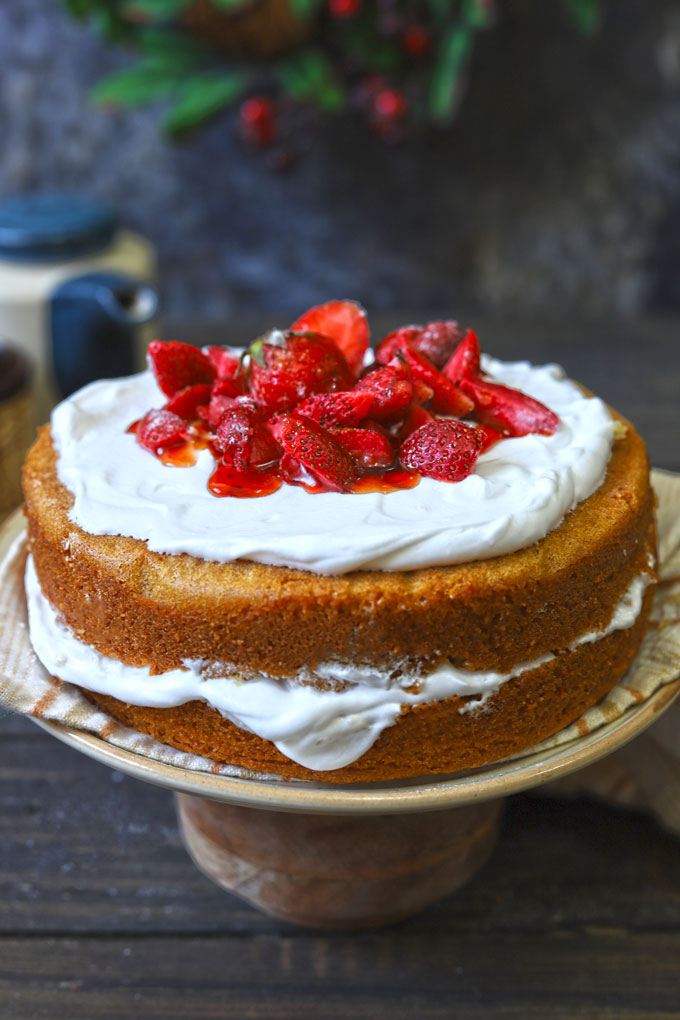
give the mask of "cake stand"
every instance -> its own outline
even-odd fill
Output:
[[[277,918],[316,927],[353,929],[375,927],[408,917],[463,885],[481,868],[495,846],[505,797],[541,785],[596,762],[638,735],[667,709],[680,692],[680,678],[664,686],[612,722],[549,751],[535,752],[456,775],[383,783],[340,785],[252,776],[235,778],[176,767],[116,746],[91,733],[30,716],[37,725],[72,748],[101,763],[139,779],[174,791],[183,840],[197,867],[219,885]],[[0,530],[0,560],[23,527],[17,513]]]

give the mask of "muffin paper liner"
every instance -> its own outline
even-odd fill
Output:
[[[0,701],[8,710],[94,733],[112,745],[174,767],[236,778],[277,779],[174,749],[125,726],[90,703],[77,687],[52,678],[37,659],[29,641],[23,577],[26,557],[25,532],[20,533],[0,564]],[[651,477],[658,501],[657,514],[660,582],[656,591],[649,629],[632,666],[617,686],[575,722],[544,741],[515,756],[515,760],[568,743],[614,721],[680,675],[680,476],[654,469]],[[651,811],[666,827],[680,835],[680,698],[651,728],[607,758],[545,787],[545,792],[566,795],[587,793],[622,804]]]

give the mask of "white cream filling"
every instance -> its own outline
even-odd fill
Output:
[[[69,518],[90,534],[124,535],[147,541],[150,550],[220,562],[243,559],[298,568],[324,574],[339,574],[354,570],[409,570],[499,556],[533,544],[555,528],[574,506],[598,488],[604,478],[613,440],[613,420],[602,400],[586,397],[557,365],[533,366],[526,362],[507,363],[485,357],[483,367],[494,379],[528,393],[550,407],[560,417],[560,425],[553,436],[530,435],[502,441],[481,456],[472,475],[455,485],[424,477],[414,489],[382,494],[308,493],[299,486],[284,485],[272,495],[252,499],[216,498],[206,488],[215,463],[209,451],[201,451],[194,467],[170,468],[141,447],[126,429],[150,408],[162,406],[164,399],[150,371],[124,379],[92,383],[63,402],[52,413],[52,436],[58,452],[57,475],[75,497]]]
[[[371,668],[328,662],[318,670],[323,677],[349,685],[341,691],[319,691],[312,687],[271,678],[244,681],[235,676],[215,676],[215,664],[186,659],[182,668],[151,676],[148,667],[132,667],[105,656],[75,637],[72,631],[61,622],[40,588],[31,556],[25,569],[30,636],[35,652],[49,673],[74,684],[139,706],[167,708],[195,700],[205,701],[237,726],[272,742],[284,755],[308,769],[327,771],[345,766],[361,757],[374,743],[382,731],[396,722],[402,708],[457,696],[478,698],[462,707],[461,711],[477,710],[507,681],[556,657],[548,653],[505,674],[488,671],[471,671],[444,664],[425,677],[403,676],[392,682],[390,673]],[[583,634],[568,650],[599,639],[612,631],[631,628],[640,613],[644,592],[653,579],[646,571],[635,578],[619,602],[607,629]]]

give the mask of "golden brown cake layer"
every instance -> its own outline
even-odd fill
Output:
[[[59,483],[49,428],[44,428],[26,459],[24,482],[30,544],[42,590],[76,635],[102,653],[134,666],[150,665],[158,673],[179,666],[187,658],[227,663],[249,675],[291,676],[324,662],[369,663],[384,667],[408,663],[411,668],[447,657],[456,665],[475,670],[508,671],[515,665],[568,646],[584,632],[605,628],[621,595],[645,564],[654,515],[646,448],[630,425],[624,438],[616,442],[603,486],[568,515],[561,526],[533,546],[495,559],[408,572],[358,572],[332,577],[248,562],[213,563],[187,556],[151,553],[144,542],[128,537],[92,536],[67,519],[73,496]]]
[[[114,698],[88,691],[84,692],[93,702],[129,726],[177,748],[261,772],[278,774],[284,777],[339,783],[380,781],[427,774],[442,774],[483,765],[517,752],[545,738],[577,719],[583,711],[604,696],[619,680],[632,661],[645,631],[654,592],[649,588],[639,618],[631,629],[613,632],[598,641],[582,645],[504,683],[481,709],[460,713],[465,700],[458,697],[404,709],[396,724],[384,730],[375,744],[359,760],[341,769],[324,772],[311,771],[286,758],[272,743],[236,727],[204,702],[194,701],[175,708],[155,709],[126,704]]]

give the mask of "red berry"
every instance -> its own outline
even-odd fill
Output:
[[[281,450],[257,411],[246,405],[237,405],[223,413],[216,428],[215,446],[223,453],[225,463],[240,471],[269,467],[280,459]]]
[[[232,396],[227,393],[223,394],[213,394],[208,405],[200,405],[197,410],[198,415],[205,424],[212,430],[216,429],[220,419],[225,412],[235,407],[244,406],[260,411],[252,397],[238,395]]]
[[[357,14],[361,5],[361,0],[328,0],[328,8],[331,15],[336,18],[341,19],[350,18]]]
[[[393,465],[395,458],[394,448],[387,432],[378,425],[372,423],[362,428],[341,428],[334,431],[333,436],[340,446],[364,469],[387,469]]]
[[[405,98],[401,92],[392,88],[386,88],[379,91],[374,98],[373,105],[373,110],[376,117],[382,120],[392,121],[399,121],[405,114],[407,106]]]
[[[313,394],[347,390],[352,387],[354,380],[342,353],[332,340],[310,332],[286,332],[272,331],[250,348],[250,389],[257,402],[270,414],[293,409],[302,401]]]
[[[403,443],[404,440],[424,424],[435,420],[432,414],[416,403],[412,403],[404,420],[395,437],[398,443]]]
[[[171,448],[182,444],[187,437],[187,423],[177,415],[165,409],[151,410],[138,422],[136,429],[136,438],[138,443],[151,452],[158,453],[164,449]]]
[[[365,311],[359,304],[353,301],[346,300],[329,302],[312,308],[298,318],[290,330],[315,332],[332,340],[342,352],[354,375],[358,376],[363,367],[364,359],[370,340],[370,332]]]
[[[485,452],[498,442],[504,438],[503,434],[487,424],[478,426],[478,431],[482,437],[482,444],[480,450],[480,454]]]
[[[375,352],[376,360],[381,364],[386,365],[396,356],[404,351],[405,347],[410,346],[415,347],[422,332],[422,327],[414,325],[409,325],[396,330],[386,336],[378,345]]]
[[[168,411],[187,421],[195,419],[198,415],[198,407],[209,402],[211,394],[211,386],[207,382],[187,387],[174,395],[166,404],[164,410]]]
[[[402,34],[402,46],[405,52],[410,56],[415,58],[419,58],[425,55],[430,47],[431,40],[428,32],[422,25],[414,24],[407,27]]]
[[[464,394],[461,390],[441,373],[435,367],[425,356],[418,351],[408,347],[404,351],[404,357],[412,372],[414,377],[432,389],[434,393],[432,404],[434,410],[447,415],[463,416],[471,411],[474,405],[471,399]]]
[[[468,329],[460,343],[447,362],[442,370],[444,375],[455,383],[459,383],[463,377],[480,375],[480,351],[479,342],[473,330]]]
[[[308,398],[296,407],[296,414],[301,414],[318,422],[325,427],[340,426],[355,426],[366,417],[374,402],[372,393],[357,390],[348,392],[339,392],[327,394],[317,394]]]
[[[424,326],[415,344],[416,349],[431,361],[437,368],[442,369],[463,338],[464,331],[455,320],[429,322]]]
[[[147,358],[150,366],[153,370],[161,390],[169,397],[188,386],[200,383],[212,383],[216,375],[215,368],[207,356],[199,349],[190,345],[173,341],[168,342],[154,341],[149,345]]]
[[[252,144],[263,146],[271,145],[277,134],[277,128],[273,105],[271,101],[265,97],[257,96],[243,102],[240,109],[240,120],[242,133],[245,139]]]
[[[394,363],[372,370],[357,383],[356,390],[370,392],[374,398],[374,402],[371,408],[371,417],[379,421],[394,421],[403,416],[411,401],[413,393],[413,387],[408,369],[394,358]]]
[[[540,402],[518,390],[480,378],[464,377],[460,383],[461,389],[474,401],[475,413],[482,424],[491,426],[508,435],[517,437],[529,434],[552,435],[559,425],[559,418],[548,408]]]
[[[204,352],[214,366],[219,380],[228,379],[237,375],[240,367],[240,358],[234,355],[229,348],[217,346],[212,346],[204,348]]]
[[[411,434],[402,445],[399,456],[402,466],[423,475],[444,481],[455,482],[460,481],[472,473],[479,454],[482,438],[478,430],[461,422],[449,420],[436,420],[423,425]]]
[[[327,431],[317,423],[309,419],[290,414],[283,414],[270,421],[271,431],[279,444],[323,485],[330,490],[347,492],[359,476],[359,468],[352,458],[346,453]]]

